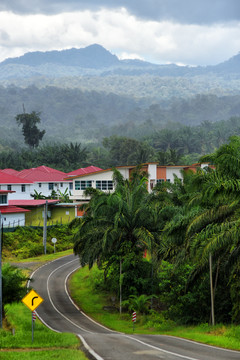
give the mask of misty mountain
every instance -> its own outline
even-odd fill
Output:
[[[240,74],[240,54],[239,54],[224,62],[215,66],[197,67],[183,66],[179,66],[175,64],[163,65],[159,65],[139,60],[119,60],[117,56],[112,54],[101,45],[95,44],[87,47],[78,49],[74,48],[60,51],[34,52],[27,53],[20,57],[7,59],[0,63],[0,80],[9,79],[36,77],[45,76],[53,78],[55,77],[76,76],[83,75],[92,76],[96,75],[103,76],[117,75],[140,76],[146,74],[154,76],[171,77],[188,77],[212,74],[217,74],[226,76],[230,74]]]
[[[141,138],[168,127],[183,125],[191,126],[200,124],[205,121],[216,122],[240,115],[240,54],[216,66],[197,67],[179,66],[175,64],[159,65],[139,60],[120,60],[101,46],[95,44],[82,49],[72,49],[60,51],[38,52],[28,53],[17,58],[8,59],[0,63],[0,148],[2,143],[7,144],[14,140],[14,146],[21,145],[23,140],[20,128],[16,126],[15,116],[23,111],[23,103],[27,112],[36,111],[41,112],[41,127],[46,130],[45,140],[52,142],[56,141],[67,142],[72,141],[99,144],[105,136],[118,135]]]
[[[74,48],[66,50],[59,51],[53,50],[55,51],[39,52],[41,51],[27,53],[22,56],[15,58],[11,58],[7,59],[0,64],[2,66],[10,64],[26,65],[34,67],[39,66],[45,64],[56,64],[64,66],[74,66],[86,68],[95,68],[95,69],[114,66],[120,62],[117,56],[113,55],[108,51],[99,45],[95,44],[96,45],[91,45],[85,48],[79,49]]]

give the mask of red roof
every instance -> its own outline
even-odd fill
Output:
[[[55,204],[59,202],[59,200],[55,200],[51,199],[49,200],[41,199],[39,200],[9,200],[9,205],[22,206],[41,206],[46,204],[46,201],[48,201],[48,204]]]
[[[0,184],[30,184],[33,182],[29,180],[24,180],[18,177],[19,176],[11,175],[10,174],[3,172],[5,171],[0,170]]]
[[[16,177],[19,173],[17,170],[9,168],[1,170],[3,172],[10,175],[15,175]]]
[[[2,214],[13,213],[21,213],[30,211],[30,210],[25,209],[15,206],[10,205],[8,206],[0,206],[0,211]]]
[[[88,166],[90,167],[82,168],[78,169],[73,171],[66,174],[68,176],[73,176],[82,175],[95,172],[103,170],[101,168],[94,166]]]
[[[27,179],[33,182],[63,182],[66,177],[66,173],[65,173],[61,171],[44,166],[40,166],[36,168],[26,169],[19,172],[18,176],[23,179]]]
[[[16,191],[8,190],[0,190],[0,194],[4,194],[13,193]]]

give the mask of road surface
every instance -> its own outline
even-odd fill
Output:
[[[128,335],[112,331],[93,321],[77,308],[70,298],[67,288],[67,281],[70,275],[80,267],[78,256],[70,255],[51,262],[37,269],[32,275],[32,280],[30,285],[44,300],[42,304],[38,307],[36,311],[40,319],[51,329],[58,332],[68,332],[77,334],[94,360],[152,360],[156,359],[177,360],[183,359],[190,360],[240,360],[240,352],[221,349],[174,337],[161,335]]]

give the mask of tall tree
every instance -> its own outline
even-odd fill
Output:
[[[80,261],[83,266],[88,264],[91,268],[95,261],[100,266],[104,264],[106,273],[111,266],[118,267],[117,275],[119,272],[119,265],[122,266],[123,276],[125,280],[123,281],[124,295],[126,297],[132,293],[132,291],[138,292],[140,288],[142,289],[144,282],[150,290],[151,288],[151,267],[148,263],[148,270],[149,281],[144,280],[147,274],[141,273],[144,266],[143,261],[144,250],[150,246],[151,241],[156,235],[156,221],[155,217],[150,221],[153,214],[146,205],[147,197],[149,196],[146,185],[147,179],[144,175],[138,172],[132,175],[131,180],[124,180],[121,174],[116,169],[114,175],[114,180],[116,184],[116,189],[114,193],[107,193],[97,192],[93,193],[92,197],[75,238],[74,252],[79,255]],[[129,273],[131,273],[131,281],[129,278]],[[129,281],[125,281],[128,277]]]
[[[22,125],[22,131],[24,138],[25,143],[31,148],[33,148],[38,147],[39,143],[42,139],[45,133],[45,130],[40,131],[37,126],[41,121],[40,117],[40,113],[34,111],[30,113],[25,113],[25,110],[22,114],[18,114],[15,118],[18,125]]]

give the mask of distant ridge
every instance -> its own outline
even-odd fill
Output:
[[[45,64],[52,63],[61,65],[66,66],[77,66],[85,68],[97,68],[113,66],[120,62],[117,56],[113,55],[103,47],[97,44],[93,44],[85,48],[78,49],[74,48],[60,51],[54,50],[55,51],[39,52],[41,51],[27,53],[22,56],[15,58],[11,58],[7,59],[1,63],[1,65],[16,64],[26,65],[31,66],[39,66]]]
[[[15,82],[16,85],[19,80],[22,86],[23,79],[29,82],[30,80],[34,83],[36,79],[57,79],[67,77],[90,76],[98,76],[102,77],[115,76],[136,76],[148,75],[160,77],[182,77],[186,78],[198,76],[218,76],[227,80],[229,76],[238,79],[240,74],[240,54],[236,55],[228,60],[217,65],[211,66],[199,66],[195,67],[185,66],[179,66],[175,64],[155,64],[136,59],[129,59],[121,60],[116,56],[99,44],[95,44],[79,49],[75,48],[58,51],[56,50],[44,52],[30,52],[19,57],[7,59],[0,63],[0,82]]]

